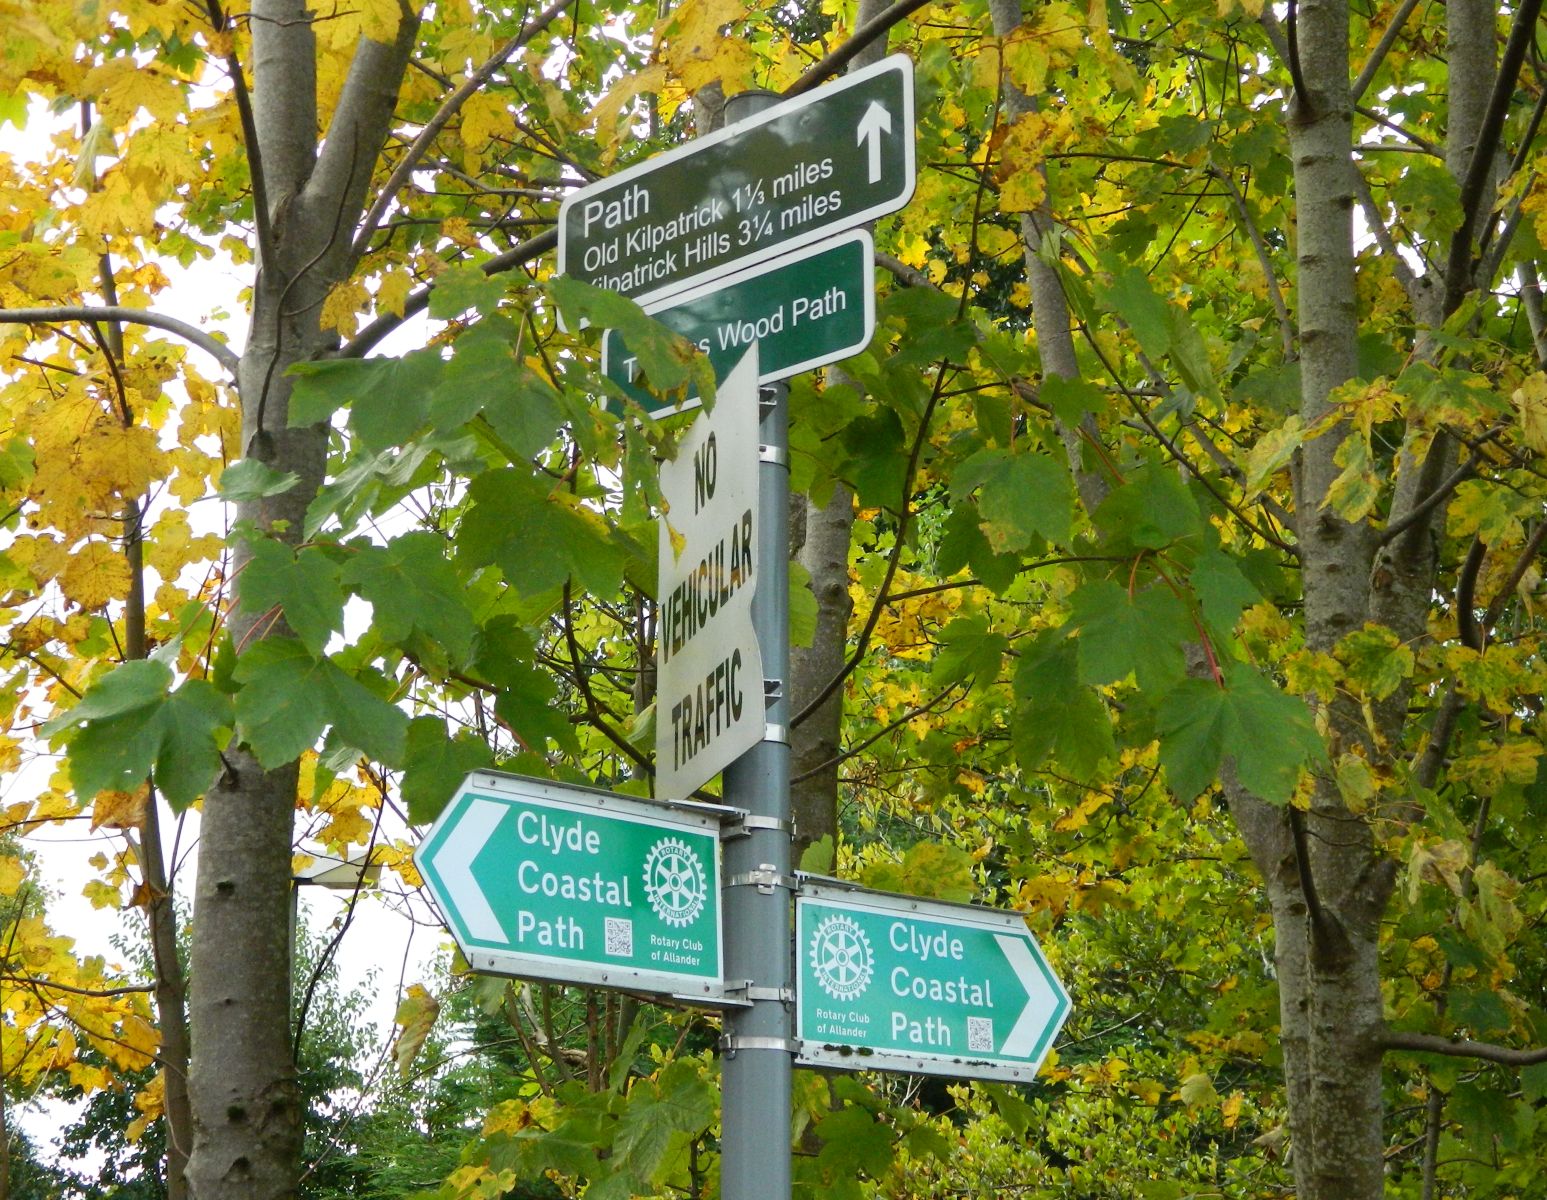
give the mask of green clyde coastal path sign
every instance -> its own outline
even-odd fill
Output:
[[[639,800],[604,791],[482,770],[469,775],[420,844],[414,860],[461,951],[475,971],[652,992],[711,1003],[722,994],[719,814],[705,806]]]
[[[755,340],[758,346],[759,384],[772,383],[858,354],[870,341],[875,328],[874,248],[869,232],[858,230],[780,258],[725,275],[645,307],[647,312],[705,352],[721,383]],[[682,404],[666,404],[636,382],[638,364],[617,330],[607,330],[602,340],[602,371],[652,414],[693,409],[701,403],[695,393]]]
[[[564,199],[559,216],[558,272],[646,303],[678,292],[695,282],[781,254],[903,208],[915,189],[915,134],[912,63],[905,55],[894,55],[822,88],[769,107],[751,117],[589,185]]]
[[[950,904],[802,879],[796,901],[796,1033],[800,1046],[797,1063],[1021,1081],[1032,1080],[1070,1009],[1069,998],[1019,914],[976,906]]]

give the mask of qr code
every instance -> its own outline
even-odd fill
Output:
[[[604,917],[604,948],[607,955],[624,957],[633,955],[633,935],[632,921],[628,919]]]
[[[995,1049],[993,1022],[990,1018],[968,1016],[967,1021],[967,1036],[968,1050],[972,1052],[992,1053]]]

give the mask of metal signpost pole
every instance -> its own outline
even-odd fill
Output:
[[[742,987],[749,1006],[727,1011],[722,1061],[722,1200],[787,1200],[791,1193],[790,1123],[792,1107],[793,1039],[791,929],[793,910],[792,836],[790,803],[788,575],[789,538],[788,389],[783,383],[762,388],[759,479],[758,581],[752,613],[768,682],[767,737],[724,771],[724,801],[748,812],[742,833],[724,842],[725,895],[726,991]],[[744,94],[727,103],[727,120],[745,117],[775,102],[772,96]]]

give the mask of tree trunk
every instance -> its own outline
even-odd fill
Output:
[[[811,646],[791,648],[792,710],[798,714],[840,673],[846,661],[848,620],[853,608],[849,592],[849,548],[854,519],[854,500],[849,488],[839,483],[825,506],[819,507],[806,496],[795,497],[794,503],[804,507],[804,538],[795,557],[808,572],[817,605],[817,620]],[[798,864],[807,847],[827,836],[837,841],[837,800],[843,693],[840,686],[792,730],[792,810],[796,828],[795,860]]]
[[[261,244],[249,337],[238,371],[244,454],[300,479],[287,493],[237,506],[238,522],[293,544],[302,536],[306,509],[323,482],[328,435],[326,425],[292,429],[288,424],[289,366],[323,356],[335,339],[319,325],[322,305],[332,287],[352,270],[351,244],[418,26],[405,15],[393,45],[360,41],[319,154],[313,26],[304,0],[256,0],[252,13],[254,171],[267,202],[268,244]],[[292,827],[298,772],[294,763],[266,771],[242,746],[225,753],[226,770],[205,799],[196,890],[190,1013],[193,1043],[190,1083],[195,1125],[189,1184],[199,1200],[267,1200],[294,1195],[302,1135],[301,1104],[290,1037],[290,911]],[[258,639],[288,633],[282,622],[262,621],[240,607],[241,572],[248,554],[238,540],[228,635],[239,651]]]
[[[793,854],[797,867],[808,846],[830,836],[836,852],[838,777],[844,690],[838,687],[820,706],[800,718],[812,698],[821,693],[841,671],[847,659],[847,633],[852,604],[848,591],[848,558],[854,520],[853,494],[844,484],[838,484],[825,507],[816,505],[809,496],[792,496],[792,507],[798,507],[793,523],[804,533],[791,539],[792,553],[810,575],[810,584],[817,603],[817,622],[811,646],[791,648],[790,669],[791,711],[798,716],[791,729],[792,816],[797,830]],[[884,38],[863,49],[851,62],[850,70],[863,69],[886,55]],[[859,0],[854,27],[862,27],[886,8],[885,0]],[[847,379],[835,367],[828,371],[829,384]]]

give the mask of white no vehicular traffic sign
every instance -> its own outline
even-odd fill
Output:
[[[684,799],[765,737],[763,666],[750,609],[761,564],[757,562],[758,498],[758,364],[755,346],[719,387],[714,411],[701,414],[682,442],[676,459],[662,464],[659,484],[668,509],[659,521],[657,748],[656,795],[665,799]]]

